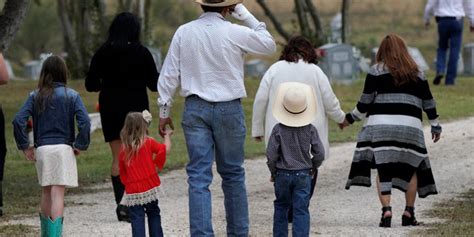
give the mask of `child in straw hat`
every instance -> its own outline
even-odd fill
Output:
[[[311,183],[312,175],[322,163],[324,159],[324,148],[318,134],[317,129],[310,123],[315,119],[316,111],[315,97],[314,90],[306,84],[294,82],[287,82],[280,85],[277,91],[275,102],[273,106],[273,115],[279,123],[274,126],[268,144],[266,155],[268,160],[267,164],[271,173],[271,180],[274,184],[276,200],[274,202],[274,215],[273,232],[274,236],[288,236],[288,212],[291,205],[293,206],[293,219],[292,236],[309,236],[310,222],[309,206]]]

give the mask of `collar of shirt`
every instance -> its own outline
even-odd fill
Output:
[[[225,19],[222,15],[222,14],[215,12],[205,12],[201,14],[199,18],[201,19],[204,18],[210,18],[214,17],[214,18],[216,17],[221,19],[225,21]]]

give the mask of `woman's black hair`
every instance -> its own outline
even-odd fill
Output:
[[[110,26],[107,40],[104,44],[104,46],[108,46],[120,48],[126,47],[127,45],[132,44],[140,43],[140,38],[141,26],[138,17],[133,14],[129,12],[123,12],[118,14],[115,18]]]

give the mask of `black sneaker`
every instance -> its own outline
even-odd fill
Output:
[[[436,76],[433,81],[434,86],[435,85],[439,85],[443,77],[443,75],[436,75]]]

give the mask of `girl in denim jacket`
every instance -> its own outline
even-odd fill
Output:
[[[15,139],[18,149],[23,151],[27,160],[35,161],[39,183],[42,187],[40,221],[41,219],[41,236],[61,236],[62,231],[65,187],[78,187],[77,170],[75,156],[79,155],[81,150],[86,150],[90,141],[90,120],[78,92],[66,87],[68,72],[67,67],[63,59],[58,56],[50,56],[44,61],[37,89],[30,93],[25,103],[15,117],[13,122]],[[34,146],[30,146],[26,129],[29,116],[33,121]],[[75,119],[77,121],[78,133],[75,137]]]

